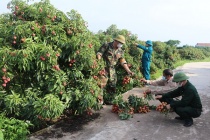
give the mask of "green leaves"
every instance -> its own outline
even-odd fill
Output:
[[[36,101],[33,103],[34,107],[34,109],[35,113],[41,117],[41,119],[53,119],[59,117],[63,112],[65,107],[62,101],[59,100],[59,98],[51,94],[47,94],[43,99],[40,99]]]
[[[3,132],[2,131],[0,127],[0,140],[4,140]]]
[[[120,113],[119,115],[119,118],[122,120],[126,120],[131,118],[133,116],[131,114],[123,112],[124,113]]]
[[[122,97],[122,95],[117,95],[119,96],[116,96],[112,103],[113,103],[112,110],[112,112],[117,113],[118,113],[119,118],[123,120],[126,120],[132,117],[133,117],[134,112],[135,113],[145,113],[149,112],[149,108],[148,99],[142,98],[143,97],[139,97],[132,95],[131,94],[128,98],[128,101],[124,101]]]
[[[28,119],[37,126],[41,123],[60,117],[64,113],[64,109],[71,110],[72,114],[82,114],[88,110],[95,109],[100,109],[98,97],[102,95],[102,91],[97,84],[99,83],[99,73],[105,66],[104,60],[96,60],[96,53],[100,46],[106,42],[111,42],[117,34],[123,34],[126,38],[126,44],[123,48],[125,53],[125,58],[131,70],[135,74],[125,86],[122,86],[123,79],[127,74],[123,68],[118,64],[116,68],[118,80],[117,83],[117,94],[121,94],[131,89],[136,86],[140,86],[139,80],[142,76],[140,69],[142,51],[132,45],[137,42],[144,45],[144,42],[137,40],[138,36],[124,29],[123,30],[117,29],[117,25],[112,25],[105,31],[101,31],[96,34],[88,30],[87,23],[77,11],[71,10],[66,14],[54,7],[49,0],[43,0],[40,2],[29,5],[26,1],[20,0],[12,0],[8,6],[11,10],[9,14],[0,15],[0,54],[1,58],[0,65],[0,69],[6,68],[6,71],[0,71],[0,76],[2,79],[0,89],[0,94],[1,112],[5,111],[6,115],[13,117],[18,117],[24,119]],[[192,52],[183,51],[177,51],[175,47],[167,47],[166,43],[156,42],[154,45],[154,55],[153,60],[157,60],[151,63],[151,73],[155,73],[159,69],[170,66],[179,59],[179,54],[189,57]],[[120,97],[114,100],[114,103],[119,104],[120,107],[127,110],[119,116],[123,119],[131,117],[132,107],[137,107],[143,104],[140,99],[133,97],[130,99],[131,105],[127,102],[123,102]],[[193,58],[203,58],[201,53],[193,53]],[[6,138],[14,131],[6,132],[0,129]],[[24,127],[19,129],[17,133],[21,133],[26,128],[24,124],[20,124]],[[12,127],[8,124],[8,130]],[[172,55],[173,60],[169,58]]]
[[[31,126],[31,123],[28,121],[23,121],[12,118],[9,119],[2,115],[0,115],[0,140],[16,140],[18,139],[25,140],[27,139],[27,135],[31,132],[28,131],[29,126]]]
[[[191,60],[204,59],[205,57],[204,53],[203,52],[202,48],[195,48],[189,47],[186,47],[179,49],[180,57],[186,59]]]
[[[134,108],[134,112],[138,112],[139,108],[140,107],[141,107],[148,104],[147,98],[146,100],[143,98],[138,97],[133,95],[131,95],[128,97],[128,101],[130,105],[130,106]]]
[[[5,104],[6,107],[4,108],[8,111],[5,113],[9,114],[13,114],[13,113],[17,116],[21,115],[20,114],[20,111],[22,107],[23,101],[21,97],[20,98],[20,94],[16,93],[15,93],[12,91],[11,90],[12,94],[7,96],[6,96],[4,100]]]

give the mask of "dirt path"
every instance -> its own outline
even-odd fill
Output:
[[[160,113],[155,111],[145,114],[134,114],[134,117],[128,120],[120,120],[118,116],[111,112],[111,106],[105,106],[99,113],[101,114],[93,121],[85,123],[80,130],[72,132],[64,131],[60,128],[54,129],[54,135],[50,137],[44,137],[43,135],[39,135],[30,137],[30,140],[93,140],[190,140],[209,140],[210,134],[210,114],[209,110],[210,106],[210,62],[200,62],[196,63],[189,63],[177,68],[174,72],[183,71],[190,77],[189,81],[195,85],[201,97],[202,102],[203,106],[203,112],[201,117],[194,119],[194,125],[188,128],[184,127],[182,122],[173,119],[177,115],[174,113],[170,113],[167,117]],[[133,90],[129,91],[124,95],[125,99],[131,94],[139,95],[140,92],[143,90],[139,88],[134,88]],[[153,104],[157,104],[157,100],[150,103]]]

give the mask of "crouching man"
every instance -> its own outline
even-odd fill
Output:
[[[184,74],[186,73],[180,72],[178,73],[176,73],[173,78],[173,82],[175,82],[177,83],[179,87],[176,89],[163,95],[158,95],[157,94],[156,99],[158,99],[162,102],[166,102],[168,103],[167,108],[169,109],[171,108],[180,116],[176,117],[175,118],[175,119],[184,121],[184,126],[187,127],[191,127],[189,126],[193,125],[193,118],[196,118],[200,116],[202,111],[202,106],[201,102],[200,97],[196,89],[187,79],[189,79],[189,77]],[[182,96],[182,99],[177,101],[172,99],[179,96]]]

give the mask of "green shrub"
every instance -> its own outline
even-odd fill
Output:
[[[4,140],[25,140],[27,139],[27,135],[30,133],[28,129],[29,127],[30,126],[31,126],[30,122],[26,121],[19,120],[14,118],[7,118],[1,114],[0,117],[0,140],[4,135]]]

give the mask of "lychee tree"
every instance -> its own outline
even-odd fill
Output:
[[[3,94],[1,96],[8,115],[23,117],[24,111],[30,109],[32,110],[28,118],[33,120],[35,116],[39,116],[43,117],[42,113],[51,107],[43,107],[43,112],[35,109],[42,110],[36,106],[41,107],[40,103],[45,101],[43,99],[47,94],[49,98],[57,98],[62,102],[58,104],[59,111],[51,109],[47,111],[52,114],[56,115],[49,117],[52,119],[61,115],[64,109],[70,108],[76,113],[81,113],[90,108],[98,109],[99,108],[97,99],[102,90],[97,85],[97,76],[104,66],[103,61],[96,60],[95,53],[104,41],[111,41],[117,34],[121,34],[125,36],[128,42],[124,46],[125,56],[131,70],[136,74],[134,80],[135,85],[139,85],[138,81],[141,76],[139,72],[141,52],[142,51],[133,47],[133,43],[137,42],[137,37],[126,30],[120,30],[113,26],[107,29],[107,31],[101,34],[96,35],[90,32],[87,27],[87,22],[83,20],[81,16],[77,11],[73,10],[65,14],[52,6],[48,0],[44,0],[40,2],[29,5],[25,2],[20,0],[14,0],[8,4],[8,8],[11,9],[11,13],[7,14],[1,15],[0,23],[1,29],[0,34],[0,44],[1,48],[0,53],[2,57],[1,65],[2,71],[1,70],[2,84],[1,89]],[[119,64],[118,71],[118,86],[121,92],[121,93],[132,88],[134,83],[131,81],[123,83],[130,86],[122,85],[123,79],[126,78],[126,73]],[[21,101],[16,104],[9,100],[12,96]],[[138,52],[132,56],[132,52]],[[26,97],[30,94],[30,98]],[[11,96],[7,100],[7,96]]]
[[[99,109],[98,96],[101,92],[101,89],[97,86],[97,81],[92,77],[97,75],[99,70],[101,70],[104,64],[96,60],[94,47],[100,44],[96,37],[87,28],[87,22],[83,20],[81,16],[77,11],[73,10],[65,14],[52,6],[48,0],[44,0],[40,2],[29,5],[25,2],[20,0],[13,0],[8,4],[8,8],[11,9],[11,13],[1,15],[0,20],[1,31],[0,32],[0,52],[1,60],[0,64],[1,70],[0,75],[2,78],[0,90],[1,94],[0,98],[1,102],[1,112],[5,112],[6,115],[30,120],[37,123],[39,122],[51,120],[59,117],[67,109],[74,113],[79,114],[90,111],[90,109]]]
[[[112,41],[119,34],[126,36],[126,43],[123,47],[125,54],[125,58],[130,68],[135,74],[131,78],[119,64],[116,66],[118,79],[117,84],[117,95],[125,92],[136,86],[140,86],[139,79],[143,77],[140,71],[141,63],[142,50],[133,45],[137,42],[140,44],[145,45],[143,41],[140,41],[136,35],[125,29],[119,30],[115,25],[111,25],[106,31],[99,31],[96,35],[88,30],[88,24],[77,11],[73,10],[65,14],[51,5],[49,0],[43,0],[40,2],[29,5],[26,1],[20,0],[12,0],[6,7],[12,11],[9,13],[0,15],[0,54],[1,58],[0,65],[1,70],[0,75],[2,79],[0,89],[0,113],[4,113],[8,117],[14,117],[23,120],[30,120],[35,126],[43,124],[46,122],[57,120],[66,111],[76,114],[83,114],[92,115],[91,109],[100,109],[99,99],[97,98],[101,95],[102,91],[98,85],[100,82],[99,77],[104,67],[104,62],[96,59],[96,52],[102,44]],[[175,47],[168,46],[164,43],[158,42],[154,42],[154,51],[151,66],[151,73],[155,73],[158,69],[162,69],[166,67],[172,67],[174,62],[179,59],[179,54]],[[104,89],[104,95],[109,96]]]

